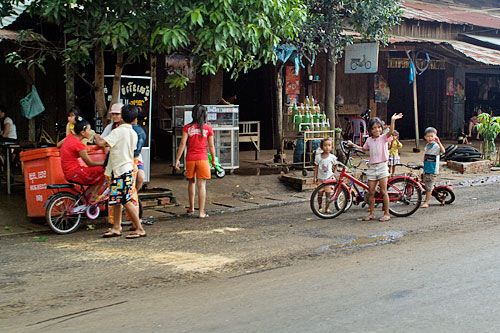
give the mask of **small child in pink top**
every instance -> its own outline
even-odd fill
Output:
[[[366,141],[363,147],[356,145],[348,140],[348,145],[370,152],[369,163],[369,167],[366,173],[367,175],[369,190],[369,216],[362,219],[366,221],[375,219],[374,211],[375,199],[375,195],[377,182],[379,183],[380,191],[383,197],[383,204],[384,216],[379,219],[379,221],[390,221],[389,208],[389,197],[387,193],[387,183],[389,172],[387,162],[389,155],[388,146],[388,142],[392,140],[392,134],[394,130],[396,120],[403,117],[402,113],[392,115],[390,128],[387,133],[383,133],[383,122],[377,117],[370,119],[368,127],[371,136]]]

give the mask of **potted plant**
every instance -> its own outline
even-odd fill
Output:
[[[482,153],[484,159],[490,159],[492,154],[492,153],[496,152],[495,140],[500,133],[500,117],[495,117],[485,112],[477,116],[479,121],[475,126],[479,133],[483,138]]]

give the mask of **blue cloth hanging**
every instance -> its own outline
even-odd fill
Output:
[[[410,64],[409,79],[409,84],[411,85],[413,82],[416,76],[416,70],[414,64],[412,60],[410,60]]]
[[[290,58],[294,51],[296,51],[296,47],[292,45],[286,44],[282,44],[284,45],[278,45],[274,50],[277,56],[278,60],[282,61],[284,63]]]
[[[31,119],[43,112],[45,108],[39,96],[35,85],[32,85],[32,89],[30,93],[25,97],[20,100],[21,110],[22,115],[28,119]]]

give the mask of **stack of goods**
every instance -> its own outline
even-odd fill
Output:
[[[300,103],[299,107],[295,102],[291,107],[288,108],[288,112],[291,116],[290,118],[294,125],[294,130],[303,132],[308,131],[325,131],[330,129],[330,124],[329,119],[326,118],[326,114],[321,112],[319,104],[315,103],[315,99],[306,95],[305,103]],[[315,133],[313,137],[321,137],[321,133]]]
[[[451,145],[446,148],[444,155],[442,153],[442,160],[450,160],[460,162],[468,162],[477,160],[481,159],[481,154],[476,148],[469,146],[463,146]]]

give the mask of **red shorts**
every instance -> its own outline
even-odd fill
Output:
[[[91,185],[103,183],[105,178],[104,175],[104,168],[100,166],[96,166],[94,167],[83,167],[79,169],[74,170],[65,174],[65,178],[70,182],[74,182],[85,185]]]
[[[195,177],[199,179],[210,179],[211,177],[211,171],[210,167],[209,162],[208,160],[199,160],[195,161],[186,161],[186,178],[191,179]]]

